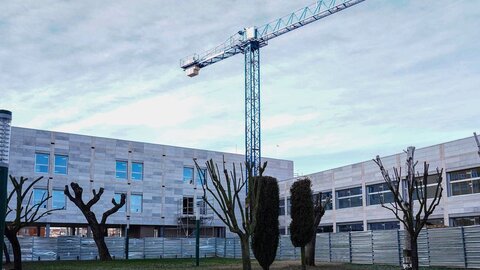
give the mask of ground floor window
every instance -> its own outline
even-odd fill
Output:
[[[369,230],[395,230],[400,229],[400,225],[398,221],[389,221],[385,222],[376,222],[368,223]]]
[[[316,233],[326,233],[333,232],[333,227],[332,225],[328,226],[329,225],[325,226],[321,226],[317,227],[317,229]]]
[[[341,232],[360,231],[362,231],[364,230],[363,223],[352,223],[348,224],[341,224],[337,225],[338,230],[336,231]]]
[[[480,225],[480,216],[470,216],[468,217],[459,217],[453,218],[451,219],[453,227],[454,226],[465,226]]]

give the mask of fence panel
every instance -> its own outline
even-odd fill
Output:
[[[351,255],[352,263],[365,264],[373,264],[372,239],[372,235],[371,231],[365,231],[363,232],[351,232]]]
[[[480,268],[480,226],[467,226],[469,227],[464,227],[464,231],[465,247],[467,267],[472,268]]]
[[[149,259],[158,258],[162,258],[164,252],[163,248],[164,242],[163,244],[164,238],[149,237],[144,239],[144,244],[145,248],[144,253],[145,258]]]
[[[50,261],[52,260],[56,260],[57,254],[57,240],[58,239],[54,238],[34,237],[33,244],[33,260],[46,260]]]
[[[465,258],[463,240],[462,228],[458,227],[452,227],[454,228],[430,229],[428,231],[429,244],[430,264],[432,266],[440,266],[465,267]]]
[[[34,237],[20,237],[18,238],[20,245],[21,249],[22,259],[24,261],[31,261],[35,259],[37,259],[33,257]],[[10,255],[11,260],[13,261],[13,252],[11,252]]]
[[[319,261],[328,262],[330,261],[330,235],[331,234],[327,233],[316,234],[315,258]]]
[[[419,265],[422,266],[429,266],[429,251],[428,234],[427,229],[423,229],[420,233],[417,239],[418,255],[419,261]],[[403,250],[404,244],[404,239],[405,233],[404,231],[400,231],[400,245],[402,252]],[[402,261],[403,259],[403,252],[402,253],[401,251]]]
[[[215,254],[216,245],[215,238],[200,238],[200,248],[199,246],[200,253],[200,257],[215,257],[216,252]]]
[[[383,264],[398,265],[400,262],[399,254],[398,237],[398,230],[389,230],[385,231],[372,231],[373,245],[373,264]]]
[[[219,257],[227,257],[225,253],[225,247],[226,249],[225,243],[226,245],[226,239],[224,238],[216,238],[216,256]]]
[[[196,239],[194,238],[182,238],[182,252],[179,256],[179,258],[181,254],[181,257],[186,258],[191,258],[195,257],[195,251]]]
[[[331,241],[331,254],[332,262],[350,262],[351,258],[350,249],[350,233],[342,232],[344,233],[330,233]]]
[[[290,236],[281,236],[280,240],[279,247],[281,250],[280,255],[281,253],[281,258],[285,260],[293,260],[297,258],[295,248],[291,242]]]
[[[225,241],[225,257],[228,258],[236,258],[236,250],[237,248],[235,242],[239,242],[234,240],[238,239],[236,238],[226,238]]]
[[[182,242],[180,238],[165,238],[164,241],[164,257],[167,258],[172,258],[181,257],[180,255],[182,251]]]
[[[144,239],[135,239],[130,238],[129,241],[129,248],[128,253],[129,259],[143,259],[145,258],[144,255],[145,244]]]
[[[98,250],[93,238],[80,238],[80,255],[79,259],[82,260],[93,260],[98,259]]]
[[[78,237],[72,236],[65,236],[63,237],[58,237],[57,240],[58,249],[58,253],[57,255],[59,260],[76,260],[80,255],[80,240],[82,240]]]

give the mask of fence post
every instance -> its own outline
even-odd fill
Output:
[[[329,262],[333,261],[332,260],[332,255],[331,240],[331,234],[329,231],[328,236],[328,241],[329,257]]]
[[[183,238],[180,238],[180,258],[184,257],[183,256]]]
[[[374,242],[373,231],[370,231],[371,239],[371,245],[372,247],[371,252],[372,260],[372,264],[375,264],[374,251]]]
[[[224,243],[224,251],[223,255],[224,253],[224,258],[227,258],[226,248],[227,244],[227,239],[225,236]]]
[[[430,266],[430,246],[429,231],[428,233],[429,229],[427,228],[425,228],[426,232],[427,243],[427,247],[428,261],[428,266]],[[417,242],[417,246],[418,246],[418,240]],[[418,252],[418,248],[417,247],[417,252]]]
[[[351,235],[351,231],[348,232],[349,238],[349,262],[352,263],[352,246]]]
[[[462,242],[463,246],[464,260],[464,265],[466,269],[468,267],[467,256],[466,248],[465,235],[464,228],[465,227],[461,226]]]
[[[399,265],[402,266],[402,252],[400,240],[400,231],[401,230],[397,229],[397,241],[398,251],[399,261]]]

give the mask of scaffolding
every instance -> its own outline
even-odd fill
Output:
[[[213,212],[201,197],[196,198],[196,202],[194,203],[196,197],[192,196],[185,196],[177,202],[177,237],[195,237],[195,225],[196,219],[195,208],[195,203],[196,203],[198,207],[200,223],[200,235],[211,236],[215,234],[215,229],[213,225],[214,215],[213,217]],[[209,229],[212,231],[209,234]]]

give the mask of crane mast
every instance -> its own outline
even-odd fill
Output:
[[[260,92],[260,49],[268,44],[269,40],[331,15],[364,1],[366,0],[319,0],[313,4],[300,9],[293,12],[259,27],[247,27],[231,36],[224,42],[213,48],[202,53],[189,56],[180,60],[180,67],[185,71],[187,76],[193,77],[199,74],[200,69],[228,58],[241,53],[245,55],[245,155],[246,163],[252,166],[252,172],[253,176],[258,175],[261,158]]]

